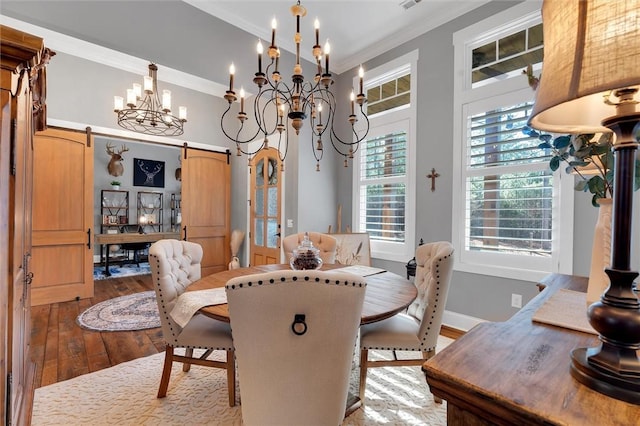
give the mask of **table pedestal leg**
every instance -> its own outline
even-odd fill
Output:
[[[111,276],[111,274],[109,268],[109,260],[110,248],[110,244],[106,244],[105,264],[105,272],[104,270],[105,276]]]

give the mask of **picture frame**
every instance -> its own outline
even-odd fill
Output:
[[[133,158],[133,185],[136,186],[163,188],[165,187],[165,162],[147,159]]]
[[[333,233],[331,234],[327,234],[337,239],[335,263],[345,265],[358,265],[371,266],[370,240],[368,233]]]

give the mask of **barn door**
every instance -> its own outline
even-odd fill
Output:
[[[32,268],[34,275],[32,286],[32,306],[93,297],[93,137],[84,133],[52,129],[46,131],[37,133],[34,138],[33,194]]]
[[[198,243],[203,247],[202,276],[226,270],[231,257],[230,246],[230,221],[231,171],[228,153],[220,153],[184,147],[183,151],[182,168],[182,198],[181,202],[182,212],[182,239]]]

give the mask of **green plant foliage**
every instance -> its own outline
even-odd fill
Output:
[[[542,141],[537,147],[551,153],[551,158],[548,165],[552,171],[557,171],[564,164],[566,173],[575,174],[580,178],[575,186],[575,190],[592,193],[592,204],[598,208],[597,200],[601,198],[611,198],[613,194],[614,166],[613,143],[613,133],[566,135],[555,137],[549,134],[541,133],[529,127],[525,127],[522,132],[531,137],[536,137]],[[640,160],[636,159],[634,190],[640,189]]]

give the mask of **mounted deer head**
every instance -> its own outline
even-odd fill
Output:
[[[120,176],[123,174],[124,170],[122,163],[123,158],[122,158],[121,154],[129,150],[125,145],[122,145],[119,151],[117,152],[114,151],[114,146],[107,142],[106,148],[106,152],[111,156],[111,160],[109,162],[107,166],[108,173],[113,176]]]

